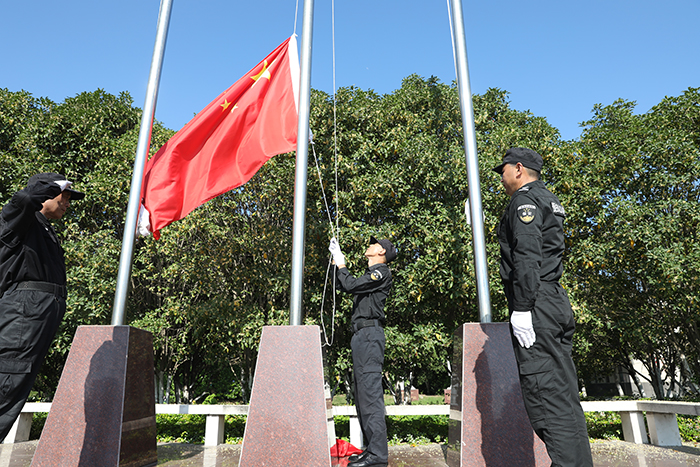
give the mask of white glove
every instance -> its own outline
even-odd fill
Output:
[[[334,262],[338,266],[345,264],[345,258],[335,237],[333,237],[330,242],[329,249],[333,257]]]
[[[532,322],[531,311],[513,311],[510,320],[512,327],[513,333],[521,346],[525,348],[529,348],[534,344],[536,337]]]
[[[70,187],[72,184],[72,182],[65,180],[61,180],[63,181],[57,181],[53,182],[56,183],[61,189],[61,191],[63,191]]]

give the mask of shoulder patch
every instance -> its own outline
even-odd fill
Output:
[[[551,202],[551,206],[553,213],[558,215],[565,216],[565,211],[562,205],[559,204],[554,202]]]
[[[370,276],[372,280],[376,281],[382,279],[383,277],[380,271],[376,270],[372,272]]]
[[[524,223],[528,224],[534,220],[537,207],[532,204],[526,204],[518,206],[517,211],[518,218]]]

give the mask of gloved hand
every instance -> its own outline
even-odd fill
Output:
[[[64,181],[55,181],[54,183],[58,185],[61,189],[61,191],[63,191],[70,187],[72,184],[73,183],[66,180],[62,180]]]
[[[338,266],[345,264],[345,258],[335,237],[333,237],[330,242],[329,249],[333,257],[334,262]]]
[[[534,343],[536,339],[536,335],[533,327],[532,320],[531,311],[513,311],[510,320],[514,335],[522,347],[527,348],[531,347]]]

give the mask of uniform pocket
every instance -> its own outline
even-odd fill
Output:
[[[31,360],[17,359],[0,359],[0,373],[22,374],[31,373],[32,364]]]
[[[523,362],[519,364],[519,370],[521,375],[530,375],[542,373],[553,370],[553,367],[551,359],[534,359]]]

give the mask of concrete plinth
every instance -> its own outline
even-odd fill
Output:
[[[533,431],[524,408],[516,363],[513,351],[508,323],[466,323],[456,330],[454,336],[453,375],[451,397],[447,462],[450,467],[474,466],[545,467],[551,464],[544,444]]]
[[[279,465],[305,467],[312,466],[319,467],[331,465],[329,441],[328,437],[326,400],[324,392],[324,379],[319,326],[267,326],[263,328],[239,467],[257,467],[265,465]]]
[[[135,467],[148,466],[157,464],[153,350],[152,335],[148,332],[127,326],[82,326],[78,328],[31,466],[106,466]]]

